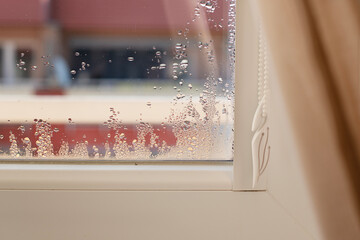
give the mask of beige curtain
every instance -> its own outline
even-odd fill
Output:
[[[360,110],[360,87],[359,83],[360,73],[360,42],[359,38],[360,22],[360,2],[356,0],[255,0],[256,4],[259,9],[272,56],[295,132],[298,146],[302,155],[301,157],[316,206],[317,213],[326,239],[360,239]]]

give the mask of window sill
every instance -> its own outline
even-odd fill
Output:
[[[135,191],[228,191],[232,190],[232,179],[233,165],[224,163],[226,164],[214,165],[210,164],[204,165],[141,165],[69,165],[47,164],[0,164],[0,190],[92,190]]]

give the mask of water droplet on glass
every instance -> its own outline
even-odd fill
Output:
[[[108,60],[109,63],[112,63],[112,60]]]
[[[176,96],[177,99],[181,99],[185,97],[185,95],[181,93],[178,93]]]
[[[188,84],[189,89],[192,89],[192,84]]]
[[[35,66],[31,66],[31,68],[34,72],[38,67],[34,65]]]
[[[75,75],[76,74],[76,70],[72,70],[69,72],[73,75]]]
[[[188,66],[188,60],[187,59],[183,59],[180,64],[180,68],[182,69],[186,69]]]
[[[128,57],[128,61],[131,62],[135,61],[134,60],[134,57]]]
[[[146,105],[150,107],[151,107],[152,103],[151,102],[147,102]]]
[[[4,137],[4,135],[0,135],[0,139],[3,139]]]
[[[156,56],[160,56],[161,54],[161,52],[160,51],[156,51]]]
[[[161,65],[160,63],[159,69],[165,69],[166,68],[166,64],[162,63]]]
[[[75,56],[79,56],[81,54],[79,52],[75,52]]]
[[[21,126],[17,129],[20,130],[23,134],[25,131],[25,127],[23,126]]]
[[[181,43],[177,43],[175,47],[178,51],[179,50],[182,48],[182,44]]]

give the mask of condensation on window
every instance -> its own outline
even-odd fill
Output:
[[[110,0],[49,1],[24,0],[17,2],[9,1],[9,7],[20,9],[14,17],[6,13],[0,22],[11,27],[0,34],[4,41],[0,42],[1,64],[0,108],[2,112],[0,119],[0,153],[3,160],[19,159],[86,160],[231,160],[233,155],[233,115],[235,44],[235,0],[139,1],[129,2]],[[37,12],[37,8],[47,12]]]

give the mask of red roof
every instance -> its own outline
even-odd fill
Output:
[[[47,17],[47,6],[48,0],[0,0],[0,25],[5,26],[33,26],[42,25],[45,21]]]
[[[73,30],[114,29],[129,30],[133,31],[142,30],[161,30],[182,29],[186,26],[187,22],[192,22],[194,15],[196,0],[93,0],[1,0],[0,7],[0,25],[39,25],[43,24],[47,21],[51,11],[52,18],[58,22],[64,29]],[[225,28],[227,22],[224,9],[220,9],[207,16],[215,19],[215,23],[221,23],[220,19],[225,18],[222,24]],[[218,0],[218,5],[223,5],[226,0]]]

